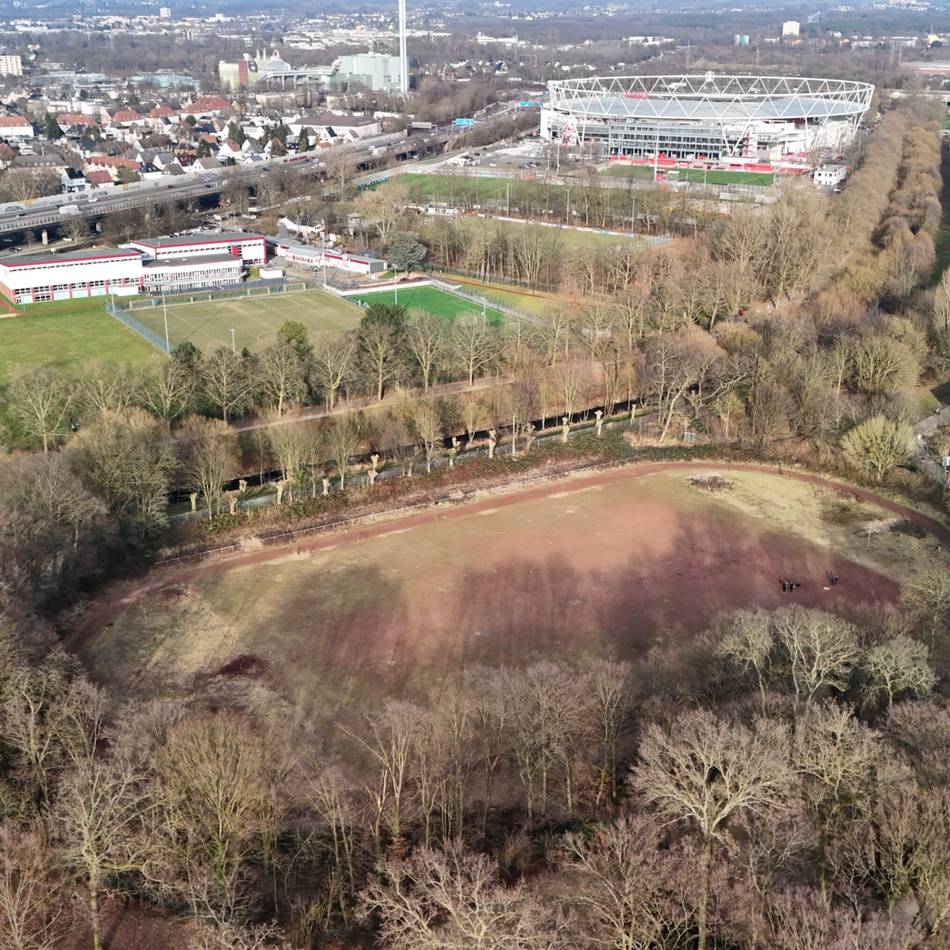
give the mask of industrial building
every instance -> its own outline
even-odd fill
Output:
[[[341,56],[334,61],[330,85],[336,88],[362,88],[373,91],[396,92],[403,90],[401,57],[375,52],[367,52]]]
[[[264,235],[241,232],[206,232],[169,237],[151,238],[131,241],[121,247],[138,251],[145,260],[166,260],[228,255],[240,258],[245,265],[260,265],[266,262],[266,248]]]
[[[854,139],[860,120],[869,107],[874,87],[868,83],[840,80],[756,76],[722,76],[703,74],[579,79],[549,82],[549,99],[541,110],[541,138],[570,146],[599,146],[607,158],[719,161],[729,160],[730,164],[788,162],[807,163],[816,151],[840,152]]]

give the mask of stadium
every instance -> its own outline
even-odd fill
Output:
[[[703,75],[676,75],[578,79],[549,82],[549,98],[541,112],[541,138],[569,146],[599,146],[606,157],[641,162],[717,162],[740,168],[809,164],[819,156],[840,153],[854,138],[861,118],[869,107],[874,87],[866,83],[842,80],[756,76],[720,76],[710,73]]]

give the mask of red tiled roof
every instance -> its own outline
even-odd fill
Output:
[[[115,113],[112,117],[112,122],[115,123],[139,121],[143,118],[137,111],[129,109],[130,110],[121,110]]]
[[[175,114],[171,108],[167,106],[155,106],[149,113],[149,118],[160,118],[173,117]]]
[[[141,163],[135,160],[125,158],[102,155],[93,155],[88,158],[86,164],[91,165],[102,166],[108,168],[121,168],[123,167],[137,170],[141,167]]]
[[[110,184],[112,183],[112,178],[109,172],[105,170],[88,171],[85,175],[86,180],[91,184],[97,185]]]
[[[98,125],[97,121],[94,117],[84,114],[78,114],[64,113],[58,115],[56,118],[57,123],[61,125],[82,125],[91,126]]]
[[[214,96],[200,96],[191,103],[182,109],[183,114],[191,114],[205,112],[210,112],[226,110],[231,108],[230,103],[222,97]]]
[[[10,128],[14,128],[31,126],[30,121],[24,117],[20,116],[0,116],[0,127]]]

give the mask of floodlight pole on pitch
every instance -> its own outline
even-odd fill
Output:
[[[235,331],[235,328],[230,328],[231,339],[232,345],[232,353],[236,355]]]

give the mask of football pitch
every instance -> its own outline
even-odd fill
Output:
[[[362,312],[356,305],[334,295],[316,289],[301,292],[171,304],[167,306],[169,336],[173,346],[187,339],[204,352],[210,352],[221,346],[232,346],[231,330],[234,329],[234,343],[237,349],[259,350],[274,342],[278,328],[289,319],[303,324],[311,335],[346,331],[358,326]],[[152,309],[133,309],[131,316],[161,337],[164,333],[163,308],[159,305]]]
[[[408,310],[419,309],[435,314],[451,321],[461,314],[465,313],[484,314],[491,326],[499,326],[505,323],[505,314],[486,303],[482,305],[429,285],[401,289],[362,293],[351,298],[367,305],[380,303],[390,305],[397,303]]]
[[[711,185],[720,184],[740,184],[764,186],[772,186],[775,176],[773,172],[748,172],[735,170],[719,169],[682,168],[666,169],[660,168],[660,174],[668,181],[686,181]],[[654,167],[643,165],[611,165],[605,173],[610,177],[623,177],[643,179],[653,179]]]

